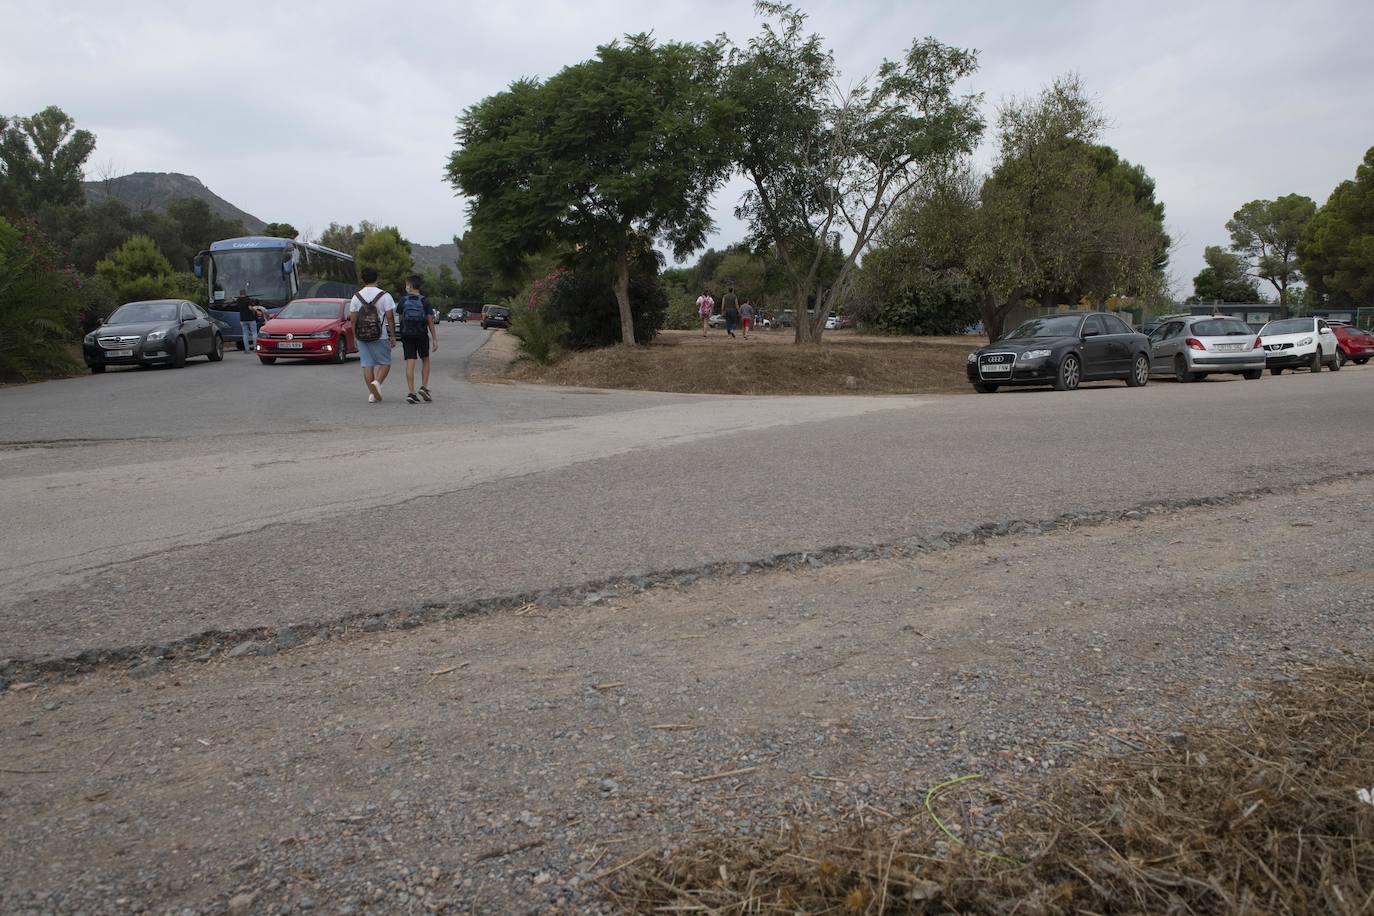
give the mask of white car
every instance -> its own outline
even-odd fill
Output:
[[[840,324],[840,318],[836,315],[831,315],[827,317],[825,324],[825,329],[832,330],[839,328]]]
[[[1272,320],[1261,329],[1260,335],[1266,358],[1265,364],[1272,375],[1279,375],[1285,369],[1308,368],[1315,373],[1325,364],[1331,371],[1339,371],[1342,361],[1336,336],[1325,319],[1308,317]]]

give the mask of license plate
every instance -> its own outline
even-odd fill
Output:
[[[986,363],[981,366],[981,370],[984,374],[995,373],[1009,373],[1012,369],[1011,363]]]
[[[108,358],[112,358],[133,357],[133,349],[123,349],[121,350],[111,350],[105,351],[105,356]]]
[[[283,342],[278,344],[279,347],[283,349],[303,349],[303,343],[299,342]]]
[[[1242,350],[1242,345],[1238,344],[1221,344],[1216,347],[1217,350],[1223,352],[1232,352]]]

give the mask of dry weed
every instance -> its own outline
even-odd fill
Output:
[[[785,913],[1315,913],[1374,913],[1374,806],[1357,798],[1357,789],[1374,785],[1374,670],[1334,669],[1311,672],[1255,703],[1239,721],[1220,730],[1202,723],[1189,733],[1143,743],[1139,752],[1089,763],[1063,776],[1039,794],[1010,801],[991,827],[967,831],[970,846],[943,833],[925,807],[908,811],[897,828],[829,833],[807,828],[768,840],[726,839],[626,870],[608,891],[619,906],[633,912]],[[933,800],[943,820],[958,824],[957,800],[1001,801],[989,787],[974,781]]]

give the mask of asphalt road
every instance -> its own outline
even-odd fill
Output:
[[[486,335],[473,327],[444,326],[433,378],[434,404],[407,406],[399,372],[386,384],[386,402],[369,406],[357,367],[282,363],[268,368],[235,351],[222,364],[138,370],[0,390],[0,658],[40,659],[163,643],[203,633],[271,629],[595,582],[602,578],[761,560],[786,552],[889,543],[1002,522],[1295,485],[1338,474],[1374,474],[1374,367],[1187,385],[1155,381],[1143,390],[1103,383],[1071,393],[1012,391],[990,396],[851,398],[735,398],[552,390],[464,382],[463,363]]]

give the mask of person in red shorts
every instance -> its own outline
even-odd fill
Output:
[[[748,339],[750,330],[753,324],[755,311],[750,301],[747,298],[739,308],[744,339]]]

